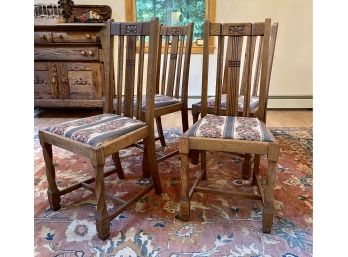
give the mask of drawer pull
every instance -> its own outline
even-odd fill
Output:
[[[88,81],[87,80],[82,78],[80,78],[76,79],[73,83],[73,85],[87,85],[88,83]]]
[[[57,34],[57,37],[62,39],[63,37],[63,35],[61,34]]]
[[[56,79],[54,78],[52,78],[51,82],[54,83],[56,82]]]
[[[85,56],[87,53],[83,50],[82,49],[81,54]]]
[[[34,80],[34,84],[41,84],[45,83],[45,80],[43,80],[37,77],[35,77]]]
[[[94,55],[93,54],[93,51],[90,50],[86,53],[90,56]]]
[[[86,38],[89,39],[91,38],[91,35],[90,34],[86,34]]]
[[[46,39],[47,41],[47,37],[46,34],[40,34],[40,38],[42,39]]]

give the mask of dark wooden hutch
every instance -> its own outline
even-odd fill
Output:
[[[73,5],[72,1],[60,1],[60,5],[63,10],[65,21],[64,23],[34,25],[34,106],[43,108],[47,107],[96,108],[103,108],[102,98],[104,89],[103,58],[103,51],[99,34],[105,25],[105,21],[111,17],[111,9],[109,6],[85,5]],[[101,18],[93,22],[87,23],[76,22],[82,15],[91,11]]]

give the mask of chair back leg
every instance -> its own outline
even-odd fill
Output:
[[[162,147],[165,147],[166,145],[164,136],[163,131],[161,119],[160,115],[159,117],[155,117],[156,125],[159,137],[160,142]]]

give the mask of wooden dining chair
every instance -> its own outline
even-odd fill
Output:
[[[236,196],[262,200],[264,206],[262,218],[263,231],[269,233],[272,227],[274,194],[273,193],[275,174],[279,151],[278,144],[263,121],[267,100],[268,89],[270,41],[271,20],[266,18],[265,22],[257,23],[227,23],[223,24],[206,21],[204,27],[204,42],[209,42],[210,37],[216,37],[218,42],[216,72],[215,99],[214,114],[207,114],[208,87],[209,67],[209,44],[204,44],[202,81],[201,118],[179,139],[179,149],[181,160],[181,176],[180,209],[179,217],[186,222],[189,218],[190,212],[190,199],[195,192],[221,194],[228,196]],[[241,186],[236,186],[233,191],[222,190],[218,187],[211,187],[203,180],[207,180],[206,151],[217,151],[268,155],[268,164],[265,188],[261,187],[261,181],[258,172],[253,174],[256,184],[260,190],[256,193],[241,192]],[[252,44],[254,36],[263,36],[260,76],[259,99],[259,110],[256,117],[252,117],[250,111],[250,99],[252,88],[251,78],[252,60]],[[201,157],[201,172],[190,189],[189,185],[189,168],[188,155],[191,148],[200,151]],[[228,78],[226,85],[226,100],[225,117],[221,113],[221,105],[224,50],[225,41],[227,41],[226,57]],[[244,87],[239,81],[241,62],[240,49],[245,41],[246,60],[245,58],[247,68]],[[243,111],[243,117],[238,117],[238,98],[242,86],[243,90],[244,100]]]
[[[158,67],[156,81],[156,89],[154,115],[157,127],[158,136],[155,140],[160,140],[162,146],[166,145],[162,127],[161,116],[175,112],[181,111],[182,123],[182,128],[184,133],[188,128],[188,111],[187,106],[189,73],[191,53],[193,28],[193,23],[190,23],[184,26],[161,26],[160,30],[158,58]],[[141,104],[142,115],[145,115],[146,99],[141,102],[136,101],[141,93],[141,91],[133,98],[137,105]],[[158,157],[157,161],[162,161],[178,153],[178,151],[177,151]],[[120,102],[116,97],[114,100],[114,109],[116,110]]]
[[[252,90],[249,102],[250,106],[249,110],[250,114],[249,115],[253,117],[257,117],[259,108],[259,91],[262,49],[263,36],[254,35],[251,40],[251,57],[252,63],[251,67],[253,67],[251,71],[252,85]],[[267,87],[268,89],[271,76],[278,28],[278,23],[273,23],[271,27],[271,33],[269,55],[268,83]],[[243,116],[244,102],[244,88],[247,76],[247,62],[244,62],[242,70],[242,86],[241,86],[238,98],[238,116]],[[226,115],[226,85],[228,81],[228,62],[225,61],[223,80],[223,85],[221,99],[221,115]],[[192,105],[192,112],[193,124],[197,123],[201,110],[201,103],[200,101]],[[249,179],[250,161],[250,156],[247,155],[245,159],[245,163],[243,171],[243,179]],[[207,101],[207,113],[214,114],[215,110],[215,97],[209,97]],[[191,161],[194,165],[198,163],[198,154],[194,150],[191,155]],[[267,108],[265,108],[263,118],[262,122],[266,123]],[[242,55],[242,47],[239,48],[238,56]],[[244,58],[248,58],[246,50]],[[226,56],[227,56],[231,53],[227,53]],[[230,51],[230,49],[226,50]]]
[[[153,19],[149,22],[137,23],[123,23],[108,21],[100,36],[104,52],[105,82],[105,102],[103,114],[58,124],[39,131],[40,142],[42,146],[44,158],[46,165],[46,172],[48,183],[48,196],[50,208],[54,210],[60,209],[61,196],[72,191],[82,187],[96,193],[96,226],[99,238],[105,241],[109,236],[110,221],[138,200],[154,187],[157,194],[162,192],[155,155],[155,149],[153,116],[157,63],[158,58],[159,26],[158,19]],[[133,198],[127,201],[105,193],[104,178],[118,171],[121,180],[124,176],[120,168],[118,151],[131,145],[144,138],[144,157],[146,168],[143,168],[144,177],[152,177],[152,182],[137,192]],[[53,161],[52,144],[90,159],[96,176],[64,189],[58,189],[56,182]],[[140,106],[136,107],[137,113],[133,115],[133,107],[134,85],[136,61],[136,45],[139,38],[143,45],[147,36],[149,38],[148,63],[146,75],[146,94],[147,102],[144,121],[140,119],[141,113]],[[116,79],[118,93],[123,91],[123,84],[125,89],[125,108],[122,116],[119,109],[116,114],[112,113],[112,104],[114,85],[113,60],[114,38],[118,41],[118,71]],[[104,173],[105,158],[111,155],[117,169]],[[139,55],[138,68],[138,76],[142,78],[143,70],[144,50]],[[118,208],[110,214],[107,210],[106,198],[112,200]],[[123,80],[123,67],[125,67],[125,79]],[[125,52],[126,58],[122,58]]]

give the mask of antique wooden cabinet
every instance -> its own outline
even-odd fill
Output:
[[[99,36],[100,31],[105,23],[84,24],[72,23],[64,23],[55,25],[39,25],[34,27],[34,86],[34,107],[102,107],[103,84],[103,54]]]
[[[102,99],[104,88],[103,51],[100,39],[100,32],[106,25],[106,21],[111,18],[112,11],[110,7],[106,5],[74,5],[73,1],[69,0],[58,0],[62,15],[59,20],[41,19],[35,19],[34,32],[34,107],[82,107],[103,108],[103,103]],[[46,10],[55,7],[51,5],[45,5],[46,13],[50,13]]]

